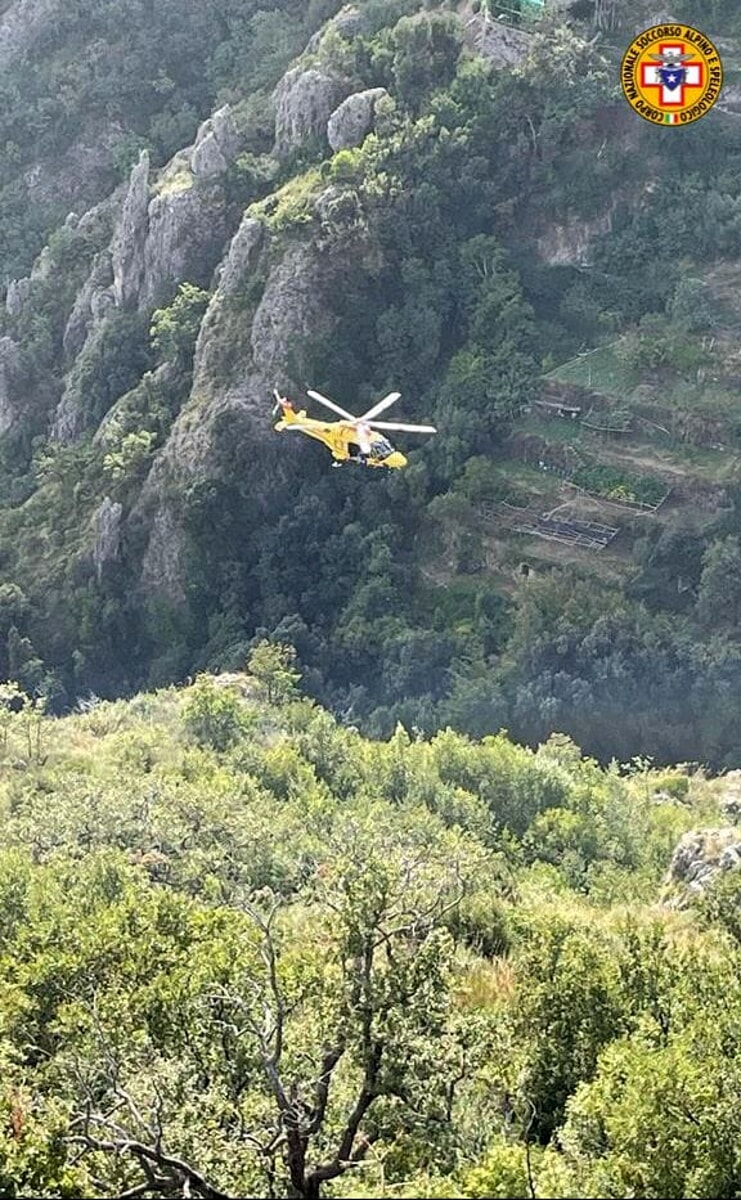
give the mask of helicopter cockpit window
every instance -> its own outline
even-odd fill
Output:
[[[393,453],[393,449],[390,443],[385,438],[381,438],[373,442],[370,452],[371,459],[384,459]]]

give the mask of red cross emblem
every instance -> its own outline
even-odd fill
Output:
[[[669,87],[661,72],[669,73],[666,66],[649,64],[644,62],[641,66],[641,84],[643,88],[657,88],[656,104],[660,108],[683,108],[688,102],[685,98],[685,87],[704,87],[705,79],[704,64],[699,61],[676,67],[676,72],[682,80],[677,86]],[[686,42],[660,43],[659,52],[668,61],[676,54],[677,62],[681,63],[681,57],[686,51]]]

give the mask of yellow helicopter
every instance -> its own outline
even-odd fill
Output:
[[[360,417],[356,417],[316,391],[308,390],[306,395],[339,415],[343,420],[328,422],[309,418],[304,410],[296,412],[291,402],[275,391],[276,403],[274,416],[280,411],[282,415],[274,428],[279,431],[289,429],[296,430],[320,441],[330,450],[335,461],[332,465],[336,467],[345,462],[357,462],[370,467],[403,468],[407,463],[407,458],[393,447],[379,430],[393,430],[422,433],[437,433],[435,426],[380,422],[374,419],[401,398],[398,392],[390,393]]]

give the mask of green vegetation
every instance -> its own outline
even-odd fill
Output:
[[[617,352],[619,344],[612,344],[597,349],[552,369],[545,377],[590,388],[599,393],[621,395],[629,394],[638,381],[638,377],[630,368],[625,360]]]
[[[472,41],[498,6],[391,0],[214,0],[68,0],[33,28],[0,82],[0,238],[4,279],[37,267],[0,316],[0,975],[0,1196],[330,1200],[334,1197],[727,1197],[739,1195],[741,948],[737,778],[713,774],[741,764],[741,493],[739,467],[741,128],[721,113],[677,132],[634,120],[616,93],[616,70],[629,33],[654,14],[646,0],[624,0],[607,36],[595,41],[590,3],[554,15],[511,0],[529,52],[512,68],[480,58]],[[322,447],[271,434],[268,375],[285,388],[315,386],[357,412],[394,387],[404,394],[403,418],[434,421],[440,434],[413,447],[405,472],[331,471]],[[364,143],[332,155],[320,129],[283,156],[275,152],[274,85],[293,62],[346,92],[386,88]],[[118,200],[66,222],[122,182],[143,148],[151,157],[161,241],[112,247]],[[600,553],[516,533],[500,506],[621,525],[620,536]],[[200,121],[229,102],[244,147],[218,181],[193,176],[185,152]],[[135,272],[181,250],[176,215],[193,203],[192,266],[147,304],[135,295]],[[734,44],[741,31],[737,0],[697,0],[682,15]],[[542,392],[594,414],[628,413],[631,425],[615,437],[533,404]],[[226,272],[214,271],[246,211],[268,228],[237,248]],[[653,504],[677,480],[659,514],[620,513],[600,499]],[[116,271],[131,253],[132,300],[118,305]],[[78,155],[93,143],[97,164],[77,171]]]
[[[74,205],[87,207],[104,196],[126,175],[144,147],[149,150],[156,165],[163,165],[174,153],[193,141],[199,123],[223,102],[240,100],[247,89],[258,94],[272,87],[318,26],[342,6],[338,0],[271,0],[269,7],[257,0],[222,0],[206,7],[198,0],[161,0],[155,6],[145,0],[77,0],[74,4],[54,5],[52,16],[24,31],[30,42],[25,56],[16,55],[2,74],[0,136],[4,171],[0,191],[0,273],[4,279],[24,273],[47,236]],[[34,186],[32,167],[39,160],[51,175],[58,174],[64,182],[61,188]],[[84,158],[85,169],[69,179],[68,159],[74,163],[76,149],[87,142],[96,148]],[[184,186],[183,173],[169,187]]]
[[[638,478],[627,476],[618,470],[603,464],[581,466],[571,477],[572,482],[592,494],[619,501],[636,502],[652,506],[658,504],[667,492],[667,485],[660,480],[647,477]]]
[[[662,907],[661,898],[684,897],[680,880],[661,891],[673,848],[685,830],[716,823],[722,788],[698,774],[654,772],[645,760],[603,771],[559,735],[532,753],[498,735],[477,744],[449,729],[426,741],[398,729],[387,743],[367,741],[290,688],[277,706],[256,699],[256,691],[286,682],[286,648],[265,642],[251,656],[252,674],[198,678],[192,687],[86,706],[85,713],[50,720],[10,685],[0,694],[0,916],[4,1127],[0,1136],[0,1179],[8,1195],[114,1196],[136,1189],[197,1196],[504,1196],[723,1195],[731,1193],[738,1162],[728,1115],[737,1093],[737,1033],[741,1004],[735,875],[725,875],[691,908]]]
[[[306,692],[371,736],[388,737],[400,721],[429,735],[449,724],[478,737],[502,728],[532,746],[560,727],[603,762],[641,754],[734,767],[741,743],[741,680],[734,605],[719,581],[739,534],[738,281],[733,265],[741,256],[741,129],[719,112],[678,135],[632,120],[614,85],[624,39],[648,10],[641,0],[623,6],[610,33],[595,42],[590,4],[527,24],[528,54],[507,70],[477,55],[472,40],[486,13],[466,27],[451,4],[367,0],[354,15],[333,2],[159,6],[145,17],[136,0],[113,0],[93,15],[86,0],[66,15],[34,84],[34,110],[46,111],[64,62],[81,64],[65,85],[67,124],[54,112],[48,135],[60,150],[79,134],[92,108],[119,128],[118,176],[146,146],[156,171],[175,150],[183,151],[153,185],[172,206],[207,197],[209,217],[223,206],[224,234],[196,232],[192,271],[148,307],[112,305],[109,253],[114,209],[56,231],[21,311],[3,316],[3,330],[20,348],[7,369],[17,407],[1,445],[0,570],[24,602],[0,629],[0,668],[60,713],[90,692],[112,698],[210,669],[235,670],[265,641],[289,647]],[[408,470],[382,478],[329,470],[321,448],[271,435],[266,371],[290,391],[313,385],[357,411],[394,387],[404,393],[404,417],[435,422],[439,436],[413,445]],[[320,128],[283,156],[275,153],[274,85],[292,62],[345,92],[384,87],[372,131],[361,144],[332,154]],[[500,502],[622,527],[605,551],[524,537],[496,518]],[[200,120],[228,101],[245,144],[219,182],[191,179],[184,152]],[[268,226],[243,280],[223,288],[214,270],[246,210]],[[536,409],[545,376],[548,389],[594,414],[626,413],[631,426],[615,438]],[[34,206],[14,212],[6,273],[39,241]],[[671,477],[673,494],[657,515],[616,513],[599,499],[656,504]],[[101,284],[90,338],[82,288],[92,268]],[[711,10],[729,40],[741,34],[738,12],[717,3]],[[561,488],[567,474],[590,494],[587,500]],[[260,338],[253,347],[253,318],[266,295]],[[33,85],[12,80],[16,107]],[[128,22],[136,30],[125,50],[117,39]]]

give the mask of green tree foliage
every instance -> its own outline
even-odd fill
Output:
[[[296,657],[295,649],[288,645],[263,640],[252,649],[248,657],[247,666],[249,672],[258,683],[260,694],[270,703],[285,703],[297,694],[297,686],[301,678],[300,672],[295,669]]]
[[[186,701],[183,714],[185,727],[198,743],[222,751],[233,745],[244,732],[246,723],[243,707],[237,696],[227,688],[219,686],[207,676],[201,676],[196,681]]]
[[[698,615],[709,628],[716,629],[724,627],[733,630],[738,629],[740,614],[739,599],[741,584],[741,548],[738,537],[729,536],[711,543],[703,556],[703,567],[697,601]]]
[[[638,1038],[611,1046],[601,1058],[599,1080],[582,1087],[571,1105],[563,1141],[576,1160],[590,1165],[584,1182],[606,1195],[634,1190],[649,1196],[691,1194],[700,1197],[732,1194],[737,1185],[739,1167],[738,1154],[727,1125],[730,1096],[737,1094],[738,1082],[735,1069],[714,1038],[703,1021],[665,1045]],[[702,1056],[696,1056],[699,1042],[703,1044]]]
[[[450,725],[484,737],[503,727],[533,745],[559,726],[605,760],[640,753],[732,764],[738,755],[738,654],[732,614],[715,631],[706,600],[698,599],[707,531],[640,533],[631,581],[599,587],[586,560],[537,614],[540,580],[516,576],[515,545],[495,535],[490,504],[524,502],[526,492],[493,462],[512,453],[511,425],[533,397],[542,369],[622,332],[616,355],[625,380],[692,396],[719,358],[707,337],[706,269],[720,257],[739,257],[739,153],[734,122],[705,122],[681,138],[634,124],[626,157],[611,42],[594,40],[588,4],[530,25],[524,58],[500,69],[472,51],[486,14],[465,27],[450,5],[370,0],[353,16],[332,0],[219,3],[213,9],[115,0],[94,10],[81,0],[46,37],[43,69],[6,78],[8,193],[0,198],[0,228],[29,170],[30,147],[66,154],[93,111],[116,129],[108,171],[116,177],[137,147],[147,146],[156,169],[216,106],[229,101],[245,147],[220,183],[230,233],[252,202],[272,231],[240,294],[219,299],[203,348],[204,396],[192,397],[190,438],[207,438],[206,478],[163,474],[139,504],[145,476],[190,393],[193,350],[220,246],[203,243],[202,270],[153,313],[111,310],[88,330],[85,303],[70,316],[91,269],[103,270],[115,211],[106,207],[55,232],[22,311],[4,320],[21,347],[23,414],[4,438],[0,518],[0,563],[29,599],[0,671],[16,670],[25,689],[55,691],[59,708],[91,687],[107,696],[210,668],[239,671],[256,640],[291,641],[281,624],[299,616],[304,689],[368,731],[390,736],[398,721],[430,733]],[[270,275],[289,247],[301,245],[321,262],[323,318],[291,341],[284,369],[301,386],[309,382],[358,411],[394,387],[405,393],[405,418],[436,423],[439,434],[415,448],[411,467],[392,477],[328,473],[320,447],[255,441],[254,409],[238,400],[251,369],[251,319]],[[348,90],[384,87],[373,131],[362,144],[330,156],[324,138],[309,140],[286,159],[274,155],[273,85],[301,50],[297,67],[326,73]],[[181,529],[167,537],[185,584],[179,597],[137,602],[154,496],[165,501]],[[589,459],[575,478],[590,490],[614,500],[656,501],[660,482]],[[95,512],[107,494],[123,504],[119,553],[98,578],[89,553]],[[553,856],[569,852],[575,881],[604,859],[578,833],[579,817],[549,816]],[[63,390],[86,445],[51,447],[48,438]],[[675,430],[710,426],[710,415],[693,398],[691,420]],[[34,241],[38,213],[30,211],[12,236]],[[737,536],[733,514],[709,536]],[[216,198],[199,177],[191,197]],[[130,25],[133,34],[122,50],[119,30]],[[218,401],[228,385],[234,406]]]
[[[150,335],[152,345],[163,360],[169,362],[178,370],[187,371],[191,369],[196,340],[203,315],[209,301],[209,293],[190,283],[181,283],[175,298],[168,307],[155,310],[152,316]]]
[[[111,477],[115,481],[119,482],[141,474],[144,468],[149,462],[156,435],[149,431],[144,430],[137,433],[129,433],[124,436],[118,449],[109,451],[105,456],[103,462],[103,468]]]
[[[46,718],[13,684],[3,686],[0,786],[7,802],[0,848],[0,999],[5,1125],[0,1142],[0,1173],[8,1194],[112,1196],[143,1187],[152,1171],[167,1192],[318,1198],[337,1188],[369,1195],[596,1195],[621,1193],[726,1195],[736,1170],[731,1116],[737,1071],[738,953],[719,901],[679,915],[654,904],[671,850],[663,824],[671,815],[673,836],[711,817],[715,794],[700,775],[688,777],[679,806],[644,762],[632,776],[602,770],[566,738],[553,738],[533,755],[500,737],[477,743],[448,732],[428,741],[399,728],[387,743],[370,743],[306,699],[269,705],[250,693],[250,676],[198,678],[193,685],[112,703],[94,702],[72,718]],[[623,857],[624,887],[636,889],[629,910],[589,897],[568,858],[554,853],[552,813],[581,815],[580,852],[590,859],[622,825],[635,831],[631,860]],[[27,754],[28,716],[41,727],[41,754]]]
[[[680,280],[669,307],[672,319],[692,333],[704,330],[712,325],[714,315],[713,304],[707,292],[707,287],[702,280],[690,278]]]
[[[457,23],[449,15],[435,13],[425,17],[402,18],[393,31],[394,52],[391,67],[392,77],[400,98],[413,111],[418,111],[425,97],[433,87],[446,86],[453,78],[461,47],[461,38]]]
[[[529,942],[527,955],[523,960],[520,979],[521,996],[520,1023],[521,1035],[529,1040],[524,1090],[535,1111],[535,1130],[542,1141],[547,1141],[562,1119],[566,1102],[579,1081],[590,1078],[595,1070],[601,1049],[619,1035],[622,1023],[622,999],[619,986],[619,973],[608,946],[600,946],[599,939],[557,921],[547,922]]]
[[[185,534],[170,547],[183,568],[186,596],[142,600],[138,585],[150,527],[137,488],[190,391],[193,348],[210,293],[188,282],[154,313],[110,309],[86,339],[76,299],[112,229],[103,214],[55,233],[21,312],[4,316],[3,331],[21,346],[17,384],[28,404],[4,442],[0,534],[0,731],[0,1191],[4,1194],[226,1196],[731,1196],[739,1192],[737,1130],[740,943],[737,873],[725,870],[701,898],[666,874],[681,835],[716,824],[725,788],[691,768],[653,770],[646,758],[727,763],[741,745],[736,514],[703,531],[642,533],[641,574],[625,589],[581,568],[516,574],[516,559],[488,562],[497,536],[476,508],[521,498],[520,482],[494,461],[544,367],[620,331],[624,373],[690,386],[708,360],[700,272],[740,252],[738,131],[729,119],[674,133],[631,125],[631,154],[619,132],[614,51],[573,14],[532,28],[526,56],[511,70],[465,52],[453,6],[369,0],[311,42],[300,65],[389,93],[364,144],[329,158],[321,140],[277,160],[269,96],[278,77],[341,4],[330,1],[78,1],[33,31],[23,66],[2,76],[0,231],[7,278],[28,268],[44,233],[67,214],[65,194],[27,202],[36,154],[70,159],[99,127],[116,133],[84,204],[110,191],[142,146],[160,166],[218,104],[231,102],[247,146],[223,186],[232,227],[257,200],[271,235],[214,358],[229,360],[208,401],[208,475],[157,483]],[[250,319],[274,264],[308,248],[319,257],[324,316],[291,345],[285,370],[359,410],[393,387],[404,390],[408,419],[434,420],[441,430],[398,476],[328,470],[320,447],[259,440],[251,406],[221,404],[223,380],[250,381]],[[92,518],[108,493],[122,501],[121,552],[98,573],[91,558]],[[582,482],[603,495],[655,499],[654,481],[586,463]],[[64,385],[93,441],[61,447],[47,437]],[[95,697],[186,676],[195,684],[112,703]],[[717,0],[697,16],[741,33],[735,6]],[[588,266],[568,242],[594,220]],[[52,719],[65,686],[81,711]],[[190,433],[199,437],[200,397],[193,397]]]

